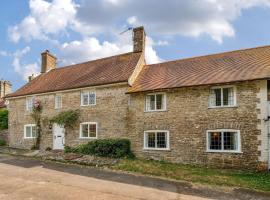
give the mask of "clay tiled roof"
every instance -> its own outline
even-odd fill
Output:
[[[6,107],[4,99],[0,99],[0,108],[5,108]]]
[[[265,79],[270,78],[270,46],[263,46],[265,47],[260,47],[229,52],[205,56],[191,58],[167,62],[145,66],[134,83],[129,89],[130,93],[134,92],[155,90],[162,89],[183,87],[224,83],[243,81],[250,80]]]
[[[54,69],[46,73],[41,74],[30,82],[15,92],[6,97],[13,97],[34,94],[56,91],[92,86],[108,84],[114,83],[127,82],[129,77],[132,73],[140,57],[141,53],[128,53],[119,55],[87,62],[69,66],[65,67],[59,68]]]

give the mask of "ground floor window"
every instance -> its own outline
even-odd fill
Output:
[[[34,124],[28,124],[24,126],[24,137],[27,138],[36,138],[36,125]]]
[[[80,138],[97,138],[97,123],[95,122],[84,122],[80,124]]]
[[[210,152],[239,152],[241,151],[240,132],[239,130],[223,129],[219,130],[208,130],[207,133],[207,151]]]
[[[144,148],[146,149],[163,150],[168,150],[169,148],[169,131],[159,130],[153,130],[149,131],[145,131],[144,134]]]

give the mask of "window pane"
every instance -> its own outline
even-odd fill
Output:
[[[234,99],[233,88],[223,88],[223,105],[226,106],[234,105]]]
[[[27,103],[26,101],[27,106],[26,104],[27,110],[31,111],[33,108],[33,106],[34,98],[27,98]]]
[[[232,105],[230,106],[234,105],[234,88],[228,88],[228,105]]]
[[[150,132],[148,133],[147,134],[147,147],[151,148],[155,148],[155,133],[154,132]]]
[[[26,137],[31,137],[31,126],[26,126]]]
[[[81,137],[88,137],[88,124],[81,124],[81,128],[82,134],[81,132]]]
[[[149,111],[150,109],[150,97],[148,94],[146,97],[145,105],[146,103],[145,107],[146,111]]]
[[[89,128],[90,132],[89,135],[90,133],[90,137],[96,137],[96,124],[89,124]]]
[[[210,99],[209,106],[216,106],[216,97],[215,92],[212,88],[210,91]]]
[[[36,137],[36,126],[32,126],[32,137]]]
[[[161,94],[157,94],[156,97],[156,109],[159,110],[163,109],[163,95]]]
[[[221,141],[221,132],[212,132],[210,133],[209,134],[209,145],[210,143],[209,148],[211,150],[222,150]]]
[[[155,110],[155,95],[150,95],[150,110]]]
[[[89,93],[82,93],[82,105],[88,105],[88,103]]]
[[[224,146],[224,150],[237,150],[237,133],[235,132],[224,132],[223,135]]]
[[[96,94],[94,93],[89,93],[89,104],[91,105],[95,105],[96,101]]]
[[[167,143],[166,140],[167,142],[167,137],[165,136],[167,136],[165,132],[157,132],[157,148],[166,148]]]
[[[214,88],[215,100],[215,106],[221,106],[221,89],[219,88],[215,89]]]
[[[59,96],[54,97],[56,98],[55,101],[55,108],[61,108],[62,106],[62,98],[63,97]]]

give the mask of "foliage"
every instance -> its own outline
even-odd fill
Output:
[[[79,153],[89,155],[93,155],[105,157],[121,158],[125,157],[128,158],[132,158],[135,156],[134,155],[131,151],[130,145],[130,141],[128,139],[124,139],[118,138],[120,139],[114,138],[116,139],[100,139],[88,142],[87,144],[80,145],[74,148],[66,146],[65,148],[65,152],[67,153],[71,152],[75,153]]]
[[[36,126],[36,136],[35,145],[31,148],[35,149],[39,149],[40,148],[41,134],[41,118],[42,108],[41,101],[39,100],[35,100],[33,107],[33,109],[31,115],[31,116],[35,122]]]
[[[5,146],[6,145],[6,141],[2,140],[1,138],[0,141],[0,146]]]
[[[67,127],[71,127],[78,121],[80,114],[79,110],[67,110],[69,111],[64,111],[59,113],[59,114],[55,116],[51,119],[50,118],[50,123],[55,123],[61,126]]]
[[[0,130],[8,129],[8,110],[7,110],[3,109],[5,110],[0,110]]]
[[[261,173],[253,171],[249,171],[228,169],[220,169],[210,168],[199,166],[186,165],[182,164],[176,164],[172,163],[155,161],[151,160],[145,160],[139,159],[129,160],[125,159],[120,161],[117,165],[110,167],[113,169],[139,173],[144,174],[158,176],[172,179],[185,181],[203,184],[221,186],[240,187],[253,189],[265,191],[270,191],[270,173]]]

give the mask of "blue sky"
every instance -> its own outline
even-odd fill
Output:
[[[160,0],[75,0],[55,0],[51,1],[39,0],[11,0],[2,2],[0,17],[0,78],[11,81],[14,91],[26,83],[27,77],[33,73],[37,75],[40,70],[40,53],[48,48],[58,59],[57,63],[59,67],[71,64],[131,51],[132,47],[131,31],[119,36],[119,33],[128,28],[144,25],[147,35],[146,59],[148,63],[154,63],[221,52],[270,44],[270,28],[269,24],[270,14],[270,0],[180,0],[172,0],[168,1]]]

